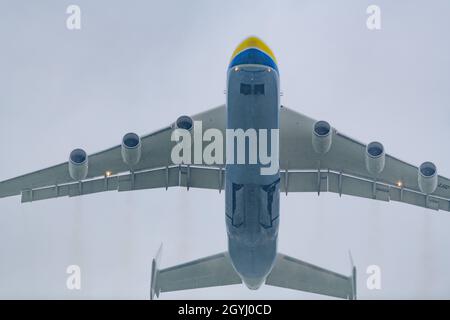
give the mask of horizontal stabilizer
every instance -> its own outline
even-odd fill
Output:
[[[265,283],[268,285],[292,289],[324,295],[340,298],[349,299],[356,299],[356,268],[353,267],[351,276],[345,276],[291,257],[282,254],[278,254],[274,268],[267,278]]]
[[[158,259],[154,259],[152,265],[151,300],[156,294],[157,298],[161,292],[166,292],[191,289],[238,284],[242,283],[241,279],[235,271],[231,263],[228,253],[224,252],[215,255],[196,260],[183,264],[160,270],[158,268]]]

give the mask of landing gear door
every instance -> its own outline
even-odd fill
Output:
[[[259,220],[261,225],[266,228],[271,227],[274,219],[278,218],[278,210],[274,209],[279,207],[279,179],[273,183],[268,185],[261,186],[260,190],[261,196],[260,198],[261,200]]]

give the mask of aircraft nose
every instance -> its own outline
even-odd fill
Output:
[[[257,37],[251,36],[242,41],[235,50],[232,55],[229,67],[230,69],[237,65],[250,64],[255,64],[267,66],[273,69],[278,71],[276,59],[274,54],[267,44]]]

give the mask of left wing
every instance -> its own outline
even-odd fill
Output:
[[[419,168],[398,159],[388,154],[385,155],[385,164],[383,170],[377,174],[372,174],[368,171],[366,163],[366,145],[351,138],[331,127],[331,146],[327,152],[323,154],[317,152],[312,145],[313,127],[316,121],[306,116],[282,106],[280,113],[280,146],[281,190],[285,192],[334,192],[340,195],[344,194],[385,201],[394,200],[432,209],[450,211],[450,179],[437,175],[437,185],[434,191],[429,193],[423,192],[419,185]]]
[[[22,202],[26,202],[64,196],[75,196],[98,192],[114,190],[123,191],[150,188],[167,188],[173,186],[181,186],[199,188],[215,189],[219,190],[223,189],[224,166],[213,167],[202,164],[195,166],[174,166],[171,160],[171,151],[176,142],[171,142],[171,135],[175,127],[175,123],[162,129],[140,138],[142,154],[138,163],[131,168],[124,162],[121,152],[121,144],[103,151],[89,155],[87,176],[80,181],[75,181],[69,174],[68,162],[0,182],[0,198],[9,196],[22,195]],[[225,106],[223,105],[196,115],[191,119],[202,121],[203,129],[214,128],[224,131],[226,120]]]

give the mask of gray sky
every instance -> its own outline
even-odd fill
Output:
[[[259,35],[274,51],[279,63],[284,105],[315,118],[328,120],[335,128],[361,141],[381,140],[389,153],[417,165],[426,160],[434,161],[441,175],[450,176],[448,140],[450,136],[450,44],[448,40],[450,1],[445,1],[206,1],[32,1],[0,0],[0,161],[0,181],[5,179],[65,161],[73,148],[82,147],[90,153],[119,144],[123,134],[129,131],[145,134],[165,126],[182,114],[194,114],[223,103],[227,65],[232,52],[241,40],[249,35]],[[164,242],[163,267],[188,261],[226,250],[226,234],[224,218],[224,195],[212,191],[171,189],[125,193],[109,192],[78,198],[63,198],[21,205],[19,197],[0,199],[0,298],[149,298],[151,260],[160,244]],[[282,195],[279,250],[294,257],[347,274],[350,270],[347,251],[351,250],[359,272],[358,285],[359,298],[450,298],[450,213],[438,213],[394,202],[385,203],[331,194],[292,194]],[[187,298],[226,298],[316,299],[322,296],[266,286],[255,292],[241,285],[161,294],[162,299]],[[66,289],[66,267],[72,264],[81,265],[82,289],[74,292]],[[69,4],[78,4],[82,11],[82,30],[66,30],[66,9]],[[380,265],[382,273],[382,290],[366,289],[366,267],[372,264]],[[368,4],[377,4],[381,8],[382,30],[370,32],[366,26]]]

